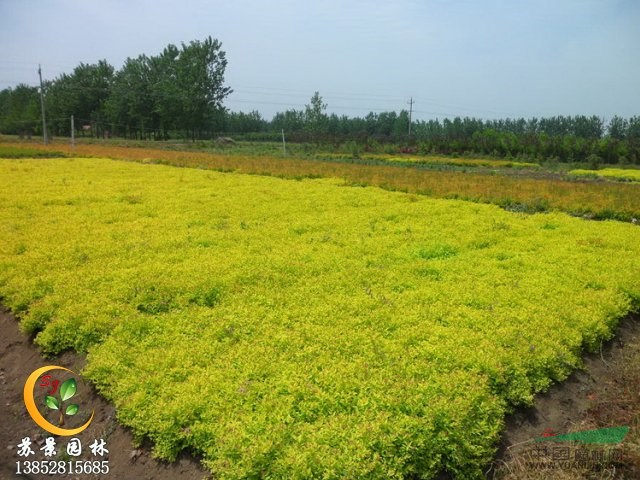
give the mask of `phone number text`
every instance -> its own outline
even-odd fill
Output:
[[[42,461],[16,461],[16,475],[23,475],[45,474],[50,475],[95,474],[109,474],[109,464],[107,460],[99,461],[63,461],[46,460]]]

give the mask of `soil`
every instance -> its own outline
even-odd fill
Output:
[[[44,443],[44,438],[50,436],[36,425],[27,414],[23,399],[24,381],[38,367],[54,364],[79,372],[84,367],[85,357],[68,352],[53,359],[44,359],[40,351],[32,344],[31,339],[19,331],[17,319],[5,309],[0,309],[0,479],[31,479],[56,478],[58,475],[16,475],[16,461],[25,459],[17,455],[17,444],[25,437],[30,437],[33,442],[32,449],[37,452]],[[176,479],[199,480],[211,477],[201,466],[199,459],[184,453],[172,464],[153,459],[150,445],[134,446],[131,432],[117,423],[114,407],[92,391],[89,395],[89,401],[95,410],[95,416],[89,427],[78,435],[85,451],[93,439],[104,439],[109,453],[100,459],[109,460],[109,475],[65,475],[64,478],[87,480],[95,478],[114,478],[120,480],[172,480]],[[67,438],[55,437],[59,445],[66,445]],[[82,460],[92,460],[91,453],[77,457]]]
[[[640,424],[640,314],[631,314],[621,321],[612,340],[601,345],[599,352],[585,356],[583,369],[576,371],[563,382],[552,386],[547,392],[537,395],[533,407],[521,408],[507,418],[505,430],[496,459],[487,477],[514,479],[548,479],[552,478],[573,479],[640,479],[640,454],[637,450]],[[592,468],[576,470],[532,472],[523,467],[523,460],[529,460],[531,440],[551,434],[560,434],[616,426],[628,426],[632,429],[625,440],[636,444],[631,451],[625,443],[615,447],[625,453],[621,461],[596,465]]]
[[[640,316],[631,315],[622,321],[613,340],[603,345],[600,352],[585,357],[583,370],[577,371],[561,384],[554,385],[548,392],[537,396],[533,407],[518,410],[506,419],[506,427],[496,460],[487,474],[487,478],[543,478],[520,471],[515,473],[511,465],[518,464],[518,457],[521,453],[521,447],[550,429],[557,433],[564,433],[586,427],[597,428],[602,426],[602,411],[608,399],[619,394],[615,388],[625,388],[626,365],[629,348],[635,353],[634,361],[640,358]],[[54,363],[78,372],[84,367],[85,357],[68,352],[56,358],[45,360],[30,338],[19,331],[17,319],[9,312],[0,307],[0,404],[2,413],[0,435],[0,479],[22,478],[45,478],[46,475],[16,475],[16,460],[24,460],[17,455],[17,445],[23,437],[31,437],[37,447],[44,444],[44,432],[35,425],[26,412],[22,396],[25,379],[38,367]],[[162,462],[152,457],[150,445],[135,446],[131,432],[117,423],[114,407],[92,391],[89,400],[95,409],[95,417],[88,429],[80,434],[82,439],[104,438],[107,442],[110,473],[107,477],[90,475],[64,476],[71,479],[110,478],[138,480],[201,479],[210,478],[209,474],[200,466],[199,459],[184,453],[173,463]],[[625,411],[615,419],[609,415],[605,422],[619,422],[611,426],[634,423],[629,419],[635,419],[637,428],[640,398],[635,390],[630,393],[636,400],[633,411]],[[640,478],[640,464],[633,463],[617,465],[617,474],[605,478]],[[596,478],[580,472],[561,478]]]

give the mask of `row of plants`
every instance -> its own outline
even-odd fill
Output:
[[[338,178],[349,184],[378,186],[390,190],[426,195],[436,198],[453,198],[482,203],[491,203],[512,210],[527,212],[551,211],[556,210],[590,218],[629,221],[640,218],[640,188],[634,184],[569,181],[557,175],[544,176],[533,178],[440,169],[407,168],[407,163],[397,164],[378,160],[367,162],[344,159],[320,160],[303,157],[285,157],[273,154],[261,154],[257,155],[213,153],[180,149],[170,150],[119,146],[108,144],[83,144],[73,147],[59,142],[48,147],[29,142],[29,148],[60,151],[68,155],[92,156],[161,164],[299,179],[304,178]]]
[[[576,169],[569,171],[568,174],[580,177],[591,177],[633,182],[640,182],[640,170],[634,169],[603,168],[598,170]]]

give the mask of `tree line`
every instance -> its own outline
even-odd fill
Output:
[[[144,138],[167,139],[176,133],[194,139],[203,137],[223,111],[222,101],[232,90],[224,84],[224,74],[227,64],[226,56],[218,40],[209,37],[202,41],[193,41],[180,47],[170,44],[157,56],[140,55],[136,58],[128,58],[119,71],[104,60],[91,64],[80,63],[71,74],[63,74],[53,80],[44,82],[47,128],[53,136],[69,136],[71,132],[70,116],[76,119],[75,127],[78,132],[89,130],[93,136],[120,136],[130,138]],[[0,91],[0,132],[20,135],[41,134],[39,88],[23,84]]]
[[[607,122],[596,116],[557,116],[545,118],[493,119],[488,120],[464,117],[412,121],[409,136],[409,111],[372,113],[360,118],[327,113],[327,105],[317,91],[303,110],[291,109],[276,113],[271,120],[264,119],[259,112],[232,112],[223,107],[223,100],[233,91],[223,83],[227,60],[219,41],[209,37],[202,41],[192,41],[179,47],[169,44],[159,55],[128,58],[118,71],[104,60],[94,64],[79,64],[72,72],[43,83],[49,135],[69,136],[71,132],[70,117],[74,115],[76,133],[102,137],[117,137],[163,140],[173,138],[208,139],[223,135],[241,139],[261,141],[279,141],[284,130],[289,141],[341,144],[348,143],[362,149],[373,149],[386,144],[399,145],[404,151],[453,155],[478,154],[500,157],[520,157],[535,160],[582,161],[610,163],[640,163],[640,116],[625,118],[615,116]],[[0,91],[0,134],[41,135],[39,88],[21,84]]]
[[[557,116],[545,118],[493,119],[488,120],[466,117],[411,121],[411,134],[409,134],[409,111],[370,113],[364,117],[350,117],[327,113],[322,98],[317,91],[303,111],[293,109],[278,113],[269,121],[263,120],[258,112],[244,113],[226,112],[222,130],[248,140],[278,140],[281,131],[286,132],[290,141],[329,143],[353,142],[365,149],[376,148],[381,144],[399,144],[404,152],[453,155],[476,154],[510,158],[517,157],[537,161],[548,161],[604,163],[640,163],[640,116],[625,118],[614,116],[608,123],[596,116]]]

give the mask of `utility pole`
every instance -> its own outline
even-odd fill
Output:
[[[41,110],[43,129],[43,140],[45,145],[48,145],[48,140],[46,124],[45,108],[44,97],[44,92],[41,72],[41,68],[40,63],[38,71],[40,82],[40,90]]]
[[[409,119],[408,134],[410,137],[411,133],[412,115],[412,107],[415,102],[413,101],[412,97],[410,97],[410,101],[408,103],[410,107],[409,114]]]
[[[70,124],[71,130],[71,146],[74,147],[75,147],[75,133],[74,120],[74,116],[72,113],[71,118],[71,126]]]
[[[283,151],[283,155],[286,156],[286,145],[285,140],[284,129],[281,130],[282,134]]]

